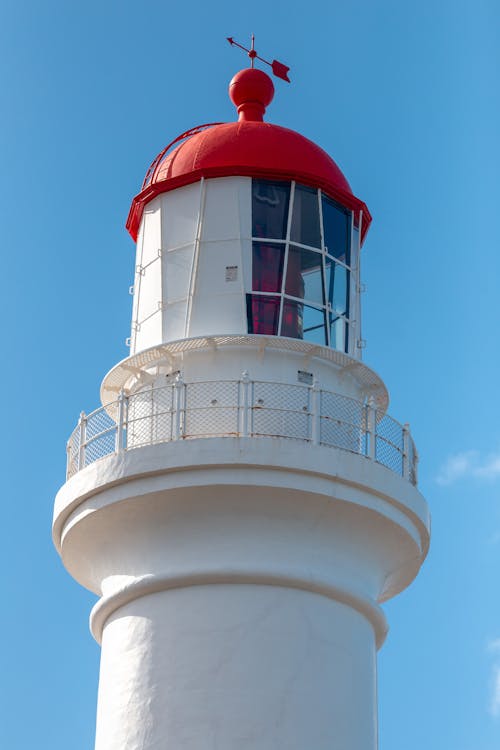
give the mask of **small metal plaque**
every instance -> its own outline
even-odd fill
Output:
[[[238,266],[226,266],[225,273],[225,281],[228,282],[236,281],[237,280],[238,270]]]
[[[297,378],[299,382],[309,385],[313,385],[313,373],[308,372],[306,371],[298,370],[297,373]]]

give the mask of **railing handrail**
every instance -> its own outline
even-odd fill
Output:
[[[293,383],[251,379],[246,372],[238,379],[184,381],[181,376],[165,385],[152,384],[129,396],[121,392],[118,399],[94,410],[87,415],[83,412],[67,443],[67,478],[102,457],[136,447],[196,437],[227,436],[267,436],[298,439],[317,444],[340,448],[363,455],[398,473],[412,483],[417,484],[418,454],[407,424],[402,424],[377,408],[370,400],[364,401],[320,387],[316,380],[313,384]],[[236,396],[227,402],[219,402],[225,386],[236,386]],[[205,387],[206,392],[201,398],[199,392],[191,402],[193,385]],[[323,396],[334,396],[335,400],[327,406]],[[162,395],[168,391],[168,403],[163,403]],[[266,387],[264,393],[255,395],[260,386]]]

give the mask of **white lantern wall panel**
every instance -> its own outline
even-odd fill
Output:
[[[299,338],[357,355],[356,313],[359,309],[357,282],[359,248],[358,231],[354,226],[353,215],[317,190],[289,182],[276,182],[240,177],[229,177],[202,181],[161,195],[149,203],[143,217],[138,243],[132,338],[132,353],[154,345],[188,337],[222,334],[255,333]]]
[[[156,199],[147,206],[144,215],[140,235],[138,239],[134,285],[134,302],[131,338],[132,352],[152,346],[161,341],[161,306],[162,296],[161,281],[162,277],[161,258],[162,239],[161,232],[161,199]]]

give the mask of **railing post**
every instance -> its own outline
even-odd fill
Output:
[[[71,462],[71,442],[72,444],[71,438],[67,441],[66,448],[67,459],[66,466],[66,477],[68,480],[71,465],[70,460]]]
[[[242,399],[241,430],[241,437],[248,437],[249,433],[249,389],[250,381],[249,372],[245,370],[242,373],[241,379]]]
[[[184,406],[183,402],[184,388],[184,384],[181,372],[178,372],[174,384],[174,419],[172,440],[179,440],[183,435],[183,427],[182,414]]]
[[[124,438],[126,429],[127,415],[127,402],[128,400],[123,389],[121,389],[118,398],[118,406],[117,423],[115,441],[115,451],[120,454],[124,449]]]
[[[410,478],[409,452],[410,435],[409,424],[405,423],[403,426],[402,439],[403,437],[403,450],[402,454],[403,462],[403,469],[402,474],[404,479],[409,480]]]
[[[311,390],[311,441],[313,445],[318,445],[321,441],[321,393],[318,380],[315,376]]]
[[[367,454],[370,459],[376,460],[376,409],[372,398],[370,398],[366,406],[367,412],[367,429],[368,439]]]
[[[85,453],[86,431],[86,421],[87,423],[85,412],[81,411],[79,419],[79,447],[77,469],[78,471],[85,467]]]

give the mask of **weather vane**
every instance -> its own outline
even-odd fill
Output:
[[[251,67],[254,68],[254,61],[257,59],[270,66],[274,75],[279,78],[290,83],[290,80],[287,74],[290,68],[276,60],[270,62],[259,56],[255,49],[255,38],[253,34],[251,36],[251,47],[248,49],[234,40],[231,36],[226,39],[231,45],[236,46],[245,51],[251,59]]]

